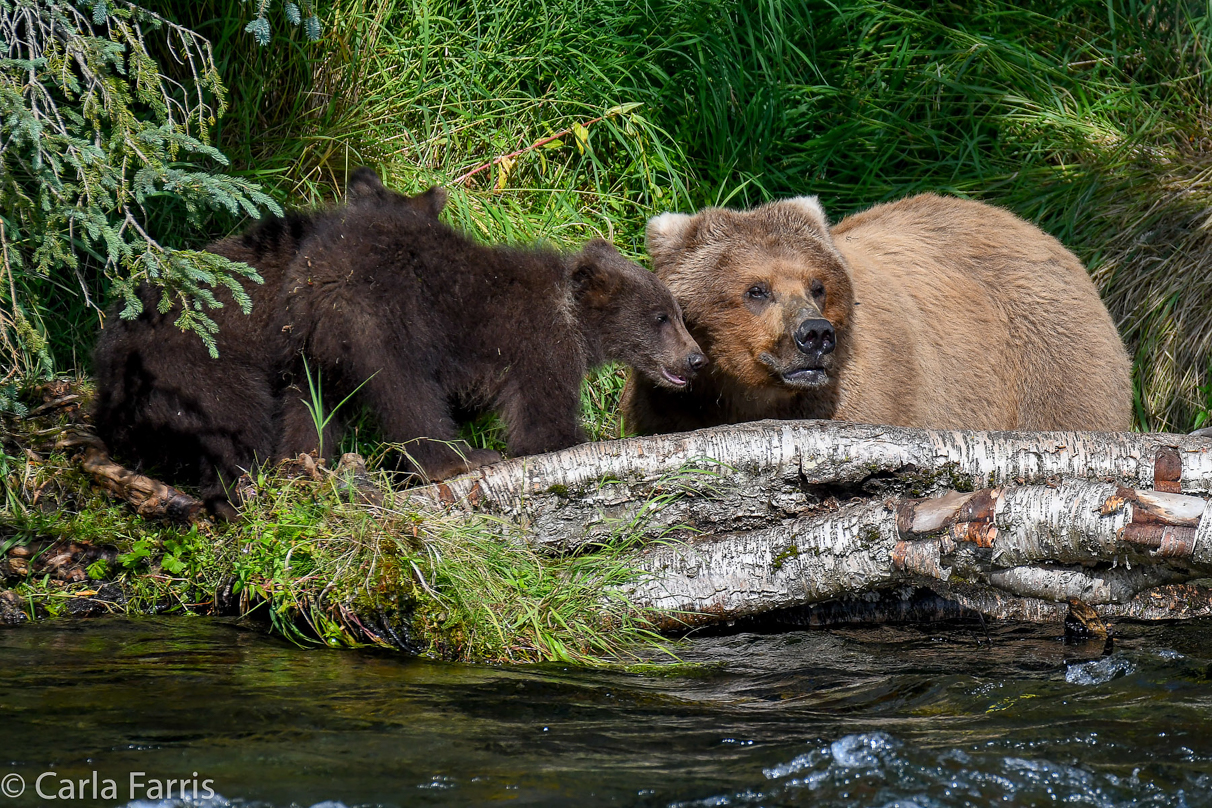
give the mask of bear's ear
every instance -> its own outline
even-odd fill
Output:
[[[648,222],[646,228],[646,248],[653,261],[657,274],[663,277],[662,272],[684,245],[694,217],[685,214],[666,212],[652,218]]]
[[[572,260],[572,269],[570,277],[573,297],[578,303],[594,309],[603,309],[609,306],[612,299],[622,287],[623,279],[615,264],[626,261],[613,246],[601,239],[595,239],[587,244]]]
[[[378,175],[373,169],[366,167],[360,167],[350,174],[346,188],[347,203],[352,203],[383,194],[385,189]]]
[[[821,228],[824,234],[828,236],[830,224],[817,196],[802,196],[784,200],[779,204],[787,206],[808,217]]]
[[[421,213],[437,218],[446,205],[448,197],[446,189],[441,186],[434,186],[423,193],[410,199],[410,204]]]

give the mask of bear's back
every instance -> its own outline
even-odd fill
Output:
[[[357,331],[380,334],[384,342],[413,353],[421,365],[434,368],[451,387],[480,387],[484,375],[500,376],[499,368],[536,351],[535,333],[565,344],[575,339],[575,326],[569,307],[568,273],[562,259],[552,251],[481,245],[438,220],[405,210],[380,210],[334,219],[313,237],[287,272],[278,309],[285,317],[283,324],[297,348],[327,332],[348,334]]]
[[[1130,366],[1114,325],[1084,267],[1059,241],[1003,209],[977,202],[926,194],[875,207],[846,218],[831,230],[835,246],[851,267],[857,307],[854,312],[855,366],[847,375],[851,385],[843,384],[841,418],[912,423],[928,426],[981,428],[990,424],[1027,429],[1080,428],[1129,428],[1131,413]],[[888,407],[902,409],[898,417],[888,418]],[[903,380],[902,388],[887,382],[889,376]]]

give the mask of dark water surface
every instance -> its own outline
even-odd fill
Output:
[[[821,629],[774,635],[745,634],[689,640],[680,654],[706,666],[672,675],[534,667],[503,668],[449,664],[367,653],[305,650],[226,622],[187,618],[111,619],[0,629],[0,780],[16,772],[28,786],[19,799],[0,796],[0,808],[10,805],[132,804],[157,807],[178,803],[146,798],[150,781],[185,780],[210,783],[217,797],[187,804],[301,806],[520,804],[525,805],[946,805],[1212,806],[1212,622],[1159,625],[1121,624],[1113,653],[1102,656],[1102,645],[1065,646],[1054,628],[927,628]],[[57,796],[65,780],[89,779],[83,800],[38,798],[34,781],[48,770],[41,791]],[[92,801],[92,772],[115,783],[117,797]],[[130,794],[130,772],[145,786]]]

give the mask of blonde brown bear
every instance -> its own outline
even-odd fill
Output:
[[[1132,391],[1129,360],[1113,323],[1080,261],[1054,238],[1006,211],[986,204],[927,194],[873,207],[831,227],[815,196],[784,200],[743,212],[712,208],[693,215],[667,213],[649,220],[646,241],[657,272],[681,304],[689,329],[711,361],[689,391],[668,391],[633,375],[623,395],[625,427],[644,435],[768,418],[819,418],[934,428],[1053,430],[1127,430],[1131,424]]]

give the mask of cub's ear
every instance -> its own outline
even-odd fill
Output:
[[[789,207],[801,214],[805,215],[821,228],[824,234],[828,235],[830,224],[817,196],[812,196],[802,196],[780,201],[780,205]]]
[[[410,198],[409,203],[415,209],[424,214],[437,218],[446,205],[448,197],[446,189],[441,186],[433,186],[422,194]]]
[[[624,276],[620,270],[619,263],[628,263],[613,246],[601,239],[595,239],[587,244],[583,249],[572,258],[570,276],[573,298],[579,303],[594,309],[605,309],[622,287]]]
[[[667,212],[651,218],[646,225],[646,248],[652,258],[655,270],[664,279],[664,271],[675,258],[684,245],[693,219],[691,215]]]
[[[366,167],[360,167],[351,173],[348,179],[346,189],[347,202],[352,203],[381,195],[386,191],[378,175],[373,169]]]

